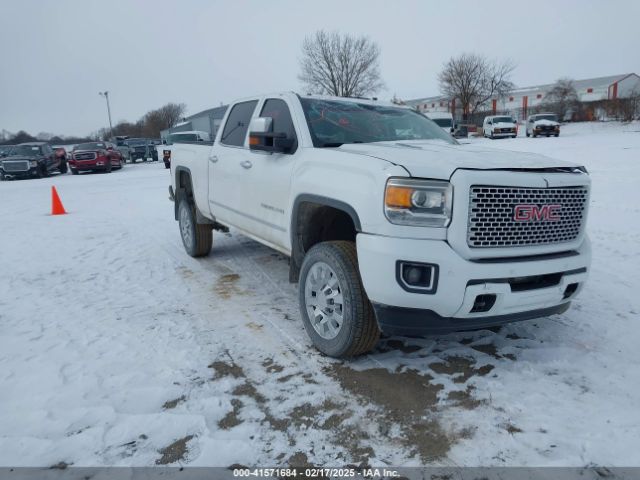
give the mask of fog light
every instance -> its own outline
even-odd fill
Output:
[[[483,294],[477,296],[474,302],[474,304],[470,312],[475,313],[488,312],[494,305],[496,301],[496,294]]]
[[[563,299],[566,299],[572,296],[577,290],[579,284],[577,283],[572,283],[567,286],[564,292]]]
[[[435,293],[437,287],[438,273],[438,266],[433,264],[416,263],[412,262],[398,261],[396,264],[396,278],[401,287],[406,291],[414,293]]]

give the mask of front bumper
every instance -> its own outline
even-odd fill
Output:
[[[406,239],[360,233],[356,238],[360,273],[367,295],[374,305],[380,328],[384,333],[417,335],[435,331],[451,331],[477,328],[543,316],[564,311],[582,288],[587,277],[590,264],[590,243],[587,236],[578,249],[564,255],[546,255],[495,260],[473,261],[462,258],[446,241]],[[413,293],[402,288],[396,278],[396,261],[403,261],[439,265],[438,281],[434,293]],[[538,276],[554,276],[552,284],[532,284],[530,288],[518,288],[509,283],[509,279]],[[495,295],[495,302],[488,311],[472,312],[478,295]],[[566,296],[567,286],[577,284],[571,295]]]
[[[507,132],[493,132],[493,137],[498,137],[496,138],[503,137],[509,137],[517,135],[517,132],[515,131],[511,131]]]
[[[70,168],[80,171],[85,171],[106,170],[107,168],[107,162],[105,161],[100,164],[99,165],[97,161],[85,162],[80,163],[76,161],[72,162],[74,163],[69,163]]]
[[[19,171],[6,171],[0,167],[0,170],[6,178],[29,178],[36,177],[39,172],[41,167],[30,167],[29,170]]]

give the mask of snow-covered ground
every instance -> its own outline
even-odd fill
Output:
[[[323,357],[312,348],[299,319],[296,287],[288,283],[286,258],[238,234],[215,234],[213,253],[200,261],[185,255],[168,197],[168,174],[161,163],[128,165],[120,172],[0,183],[0,466],[184,464],[216,466],[243,465],[417,465],[640,465],[640,294],[640,124],[583,124],[564,126],[560,138],[468,139],[472,143],[545,154],[585,164],[593,177],[589,230],[593,241],[593,266],[589,283],[571,310],[560,316],[488,330],[421,339],[396,338],[384,339],[373,353],[346,363]],[[56,186],[69,215],[49,217],[51,184]]]

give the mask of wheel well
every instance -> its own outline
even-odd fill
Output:
[[[176,187],[174,207],[175,220],[178,220],[178,208],[179,202],[182,197],[185,197],[190,204],[194,205],[193,190],[191,175],[189,171],[185,169],[178,169],[176,172]]]
[[[338,207],[309,201],[302,201],[295,208],[295,215],[292,221],[292,252],[290,266],[290,282],[297,282],[300,270],[305,253],[315,245],[321,242],[339,240],[355,242],[357,233],[356,223],[352,217],[352,214]]]

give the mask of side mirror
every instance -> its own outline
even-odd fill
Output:
[[[273,119],[270,117],[261,117],[251,120],[249,127],[249,144],[250,150],[263,151],[274,153],[289,153],[294,145],[294,139],[289,138],[286,133],[280,132],[273,132]]]

